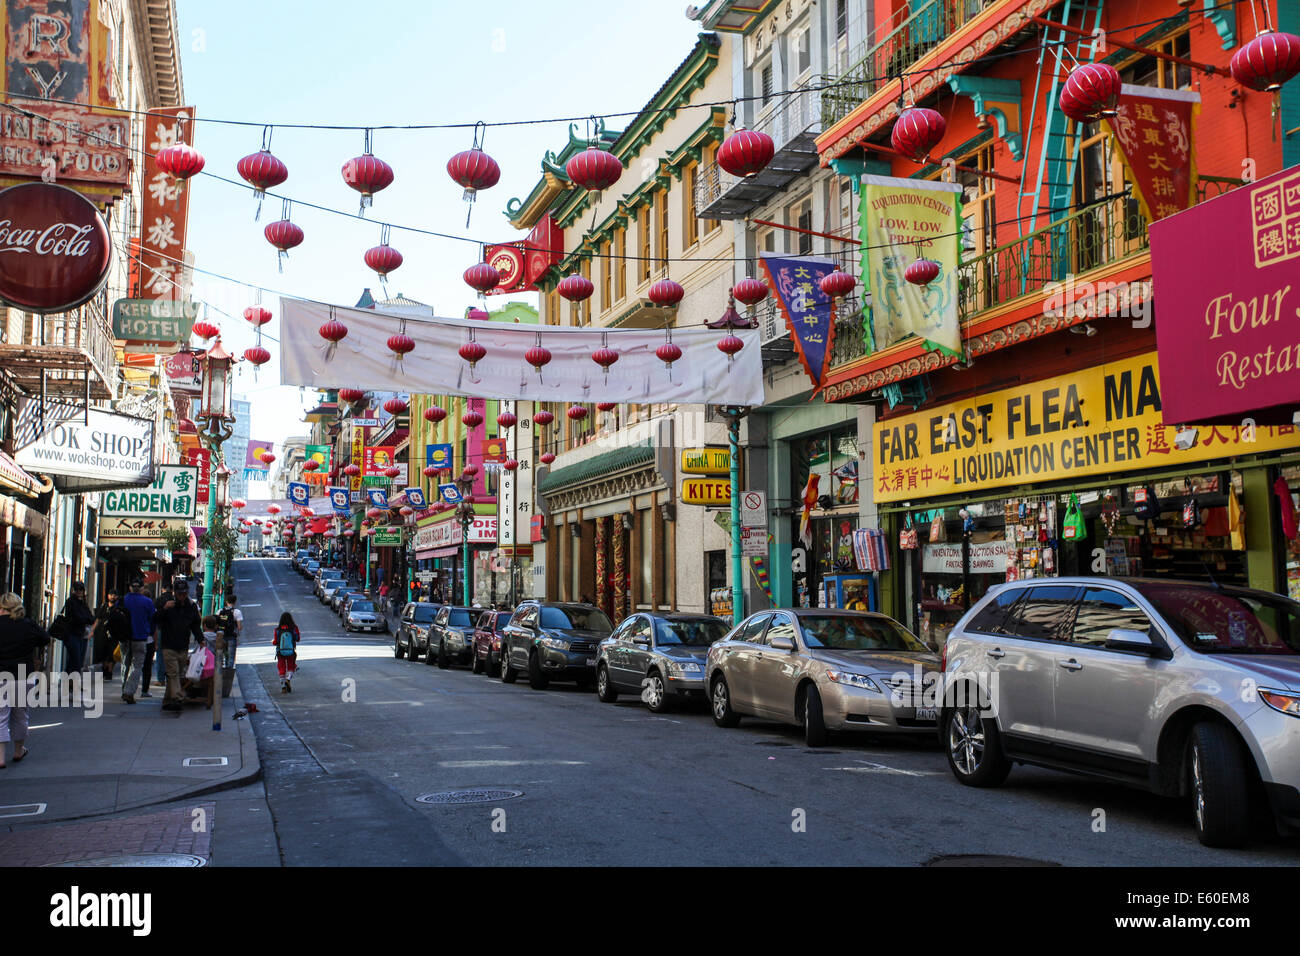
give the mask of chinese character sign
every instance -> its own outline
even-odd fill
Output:
[[[1200,93],[1125,84],[1122,88],[1115,119],[1108,121],[1124,162],[1131,176],[1144,215],[1150,223],[1186,209],[1195,203],[1197,179],[1192,153],[1193,120],[1200,104]]]
[[[194,112],[191,107],[174,107],[150,111],[145,118],[145,145],[146,153],[141,221],[140,289],[133,290],[135,298],[183,300],[187,295],[188,276],[183,274],[182,263],[184,258],[189,199],[189,188],[158,168],[155,155],[164,148],[181,143],[192,144],[193,125],[191,121]]]
[[[409,487],[403,490],[407,501],[410,506],[418,511],[423,510],[427,508],[427,502],[421,488],[417,487]]]
[[[287,498],[293,504],[300,507],[305,507],[308,503],[310,499],[310,491],[309,487],[306,483],[298,482],[289,482],[288,487]]]
[[[364,476],[383,476],[385,471],[394,465],[395,453],[395,448],[391,446],[377,446],[373,447],[365,447],[362,466]]]
[[[335,513],[344,516],[349,515],[351,511],[349,489],[342,487],[328,487],[328,496],[332,507]]]
[[[186,451],[183,456],[183,463],[197,467],[196,505],[207,505],[209,501],[210,485],[210,450],[205,448],[194,448]]]
[[[825,259],[782,257],[764,255],[761,261],[787,325],[796,354],[815,387],[819,389],[828,369],[835,328],[831,299],[820,289],[820,280],[835,270],[836,264]]]
[[[354,424],[352,428],[351,451],[351,463],[361,469],[363,465],[365,444],[365,428]],[[362,473],[350,477],[349,488],[354,495],[359,495],[362,487]]]
[[[955,355],[963,351],[957,312],[957,274],[960,230],[959,199],[961,188],[957,183],[931,182],[919,186],[916,180],[878,176],[862,176],[861,220],[864,284],[872,296],[871,314],[877,351],[916,334],[925,340],[928,348],[938,348]],[[939,276],[923,287],[905,281],[905,269],[920,256],[940,264]]]

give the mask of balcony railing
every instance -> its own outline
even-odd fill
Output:
[[[1148,224],[1135,199],[1126,196],[1080,209],[1008,244],[962,262],[958,271],[958,320],[965,323],[984,310],[1042,290],[1046,286],[1149,250]],[[844,337],[842,353],[839,331],[832,364],[837,366],[861,358],[867,353],[860,335]],[[1205,175],[1198,188],[1198,201],[1204,201],[1242,184],[1239,180]]]
[[[21,341],[0,343],[0,370],[21,390],[33,395],[40,390],[43,372],[46,394],[80,397],[88,391],[92,401],[112,398],[116,391],[116,361],[112,329],[106,313],[106,294],[102,293],[89,302],[71,311],[44,316],[32,315],[24,320]]]
[[[861,45],[858,55],[850,57],[851,66],[838,76],[820,78],[819,85],[828,86],[822,97],[822,125],[825,130],[844,117],[883,86],[904,72],[923,55],[996,0],[912,0],[892,17],[880,39]]]

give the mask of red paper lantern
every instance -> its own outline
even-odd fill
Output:
[[[360,209],[363,215],[365,209],[372,204],[373,195],[390,185],[394,180],[394,173],[390,165],[368,152],[349,160],[342,166],[342,176],[345,183],[361,194]]]
[[[541,409],[536,412],[533,419],[536,424],[543,426],[549,425],[554,421],[554,417],[553,413],[545,409]]]
[[[660,307],[668,307],[677,305],[684,296],[684,288],[678,283],[669,279],[662,279],[651,286],[648,296],[652,303]]]
[[[392,397],[385,401],[383,405],[384,410],[390,414],[396,416],[404,413],[408,410],[408,405],[407,401],[399,397]]]
[[[510,472],[516,471],[519,466],[519,462],[512,458],[507,460],[502,463],[503,469]]]
[[[447,172],[452,179],[464,189],[464,199],[472,203],[476,191],[489,188],[497,184],[500,178],[500,167],[493,158],[480,149],[475,148],[455,154],[447,163]]]
[[[517,417],[513,412],[505,411],[498,414],[496,421],[500,428],[509,428],[514,427],[517,423]]]
[[[399,361],[403,358],[404,355],[412,351],[415,347],[415,343],[413,339],[404,333],[397,333],[387,339],[386,345],[389,350],[396,354]]]
[[[670,370],[673,363],[681,358],[683,353],[679,346],[669,341],[659,346],[656,350],[656,355]]]
[[[269,514],[274,515],[279,514],[281,510],[281,507],[275,504],[270,504],[267,509]]]
[[[422,469],[422,473],[425,477],[430,478],[434,477],[438,473],[440,469],[432,464]]]
[[[482,424],[484,420],[483,415],[474,410],[469,410],[462,414],[461,419],[463,423],[469,428],[475,428]]]
[[[428,421],[435,424],[445,419],[447,415],[447,411],[443,408],[439,406],[432,406],[425,409],[422,416]]]
[[[571,405],[567,410],[566,414],[569,419],[573,421],[579,421],[585,418],[588,413],[586,407],[582,405]]]
[[[622,163],[610,152],[591,146],[567,160],[565,168],[566,174],[571,183],[585,190],[599,192],[613,185],[623,173]]]
[[[355,477],[361,475],[361,467],[354,463],[349,464],[343,469],[344,473],[350,477]]]
[[[385,243],[371,248],[364,254],[365,264],[379,275],[381,279],[402,265],[403,257],[396,249]]]
[[[237,164],[237,171],[244,180],[254,187],[254,194],[258,197],[260,210],[261,201],[267,190],[283,183],[288,178],[288,170],[284,163],[274,156],[269,150],[264,149],[256,153],[245,156]]]
[[[231,507],[235,509],[242,509],[246,506],[247,502],[244,500],[239,498],[235,498],[231,503]]]
[[[765,168],[774,156],[775,149],[773,140],[768,134],[753,130],[739,129],[724,140],[717,152],[717,162],[725,171],[734,176],[744,177],[756,174]]]
[[[594,291],[594,285],[591,281],[580,274],[573,274],[562,279],[558,284],[556,290],[558,294],[571,302],[580,302],[590,297]]]
[[[1264,92],[1277,92],[1283,85],[1300,72],[1300,36],[1288,33],[1265,31],[1239,48],[1230,61],[1229,70],[1234,79],[1240,84],[1254,90]]]
[[[721,339],[717,344],[718,349],[728,356],[729,362],[744,346],[743,340],[733,335],[729,334]]]
[[[366,513],[369,518],[376,520],[386,514],[384,510],[376,507],[368,508]]]
[[[468,477],[474,477],[480,472],[480,466],[476,464],[467,464],[463,470],[463,474]]]
[[[401,468],[397,466],[391,466],[384,471],[385,476],[391,479],[399,477],[401,473]]]
[[[204,157],[191,146],[184,143],[177,143],[160,150],[154,158],[159,169],[165,173],[182,182],[199,173],[205,165]]]
[[[273,463],[276,459],[275,453],[269,452],[264,452],[259,456],[259,460],[268,465]]]
[[[308,472],[313,472],[319,469],[319,463],[313,459],[309,459],[304,461],[302,466],[302,470]]]
[[[617,407],[617,403],[611,402],[599,402],[596,406],[599,411],[604,412],[608,412]]]
[[[269,224],[264,230],[264,236],[270,244],[278,250],[281,272],[283,268],[283,261],[287,256],[288,250],[296,247],[304,241],[304,233],[302,229],[286,218]]]
[[[352,388],[339,388],[338,393],[339,399],[349,404],[357,402],[364,398],[365,394],[363,390]]]
[[[464,344],[458,349],[458,354],[468,363],[472,371],[475,367],[477,362],[483,359],[487,353],[486,348],[476,341],[471,341]]]
[[[256,366],[260,366],[270,360],[271,356],[268,350],[260,346],[254,346],[244,351],[243,355],[244,359]]]
[[[543,463],[548,465],[555,461],[556,455],[548,451],[543,453],[539,456],[539,460]]]
[[[610,367],[618,361],[620,355],[615,351],[607,346],[603,346],[593,352],[591,357],[594,362],[602,367],[607,376]]]
[[[913,107],[904,111],[895,122],[891,134],[891,143],[894,149],[915,163],[924,163],[930,152],[942,139],[946,130],[946,123],[942,115],[936,111],[928,108]]]
[[[1104,63],[1087,63],[1074,68],[1063,85],[1059,99],[1060,108],[1066,116],[1079,122],[1093,122],[1099,119],[1115,117],[1122,85],[1120,74],[1114,67]]]
[[[243,313],[244,318],[256,328],[261,326],[271,321],[273,317],[271,312],[267,309],[259,305],[247,307]]]
[[[464,281],[473,288],[481,293],[485,293],[493,289],[499,284],[501,276],[498,270],[488,263],[480,262],[466,269],[463,275]]]
[[[331,319],[319,327],[318,331],[321,337],[332,343],[337,343],[347,336],[348,332],[347,327],[336,319]]]
[[[199,338],[205,340],[213,338],[219,334],[219,329],[214,325],[206,321],[201,320],[193,324],[192,333]]]
[[[837,269],[822,278],[819,283],[821,291],[828,297],[833,299],[847,295],[853,291],[856,286],[856,279],[850,274]]]
[[[542,368],[550,362],[552,358],[551,352],[547,349],[541,346],[534,346],[525,352],[525,358],[527,362],[535,368],[540,375]]]
[[[742,279],[733,286],[732,293],[736,299],[746,305],[754,305],[764,300],[769,295],[769,289],[766,283],[753,277],[747,277]]]
[[[188,418],[181,418],[177,424],[177,429],[180,434],[197,434],[197,428],[194,422]]]
[[[923,258],[918,258],[905,269],[904,276],[909,283],[922,286],[927,285],[940,275],[941,268],[939,263]]]

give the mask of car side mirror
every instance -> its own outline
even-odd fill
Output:
[[[642,635],[634,635],[631,641],[635,644],[649,647],[650,641],[649,637]]]
[[[794,643],[791,639],[783,637],[776,637],[771,642],[771,646],[774,650],[789,651],[793,651],[795,647]]]
[[[1157,645],[1148,632],[1124,628],[1116,628],[1109,631],[1104,647],[1108,649],[1143,653],[1154,656],[1161,653],[1162,649]]]

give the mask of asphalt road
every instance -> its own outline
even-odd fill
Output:
[[[956,783],[937,744],[834,735],[827,748],[808,749],[797,729],[746,718],[734,731],[715,727],[705,707],[656,717],[633,699],[602,705],[593,693],[560,683],[540,692],[455,668],[445,670],[393,658],[391,636],[348,636],[286,559],[250,559],[237,562],[235,575],[246,622],[239,662],[254,667],[266,692],[264,712],[255,722],[281,857],[285,863],[466,863],[472,865],[925,865],[974,856],[1016,857],[1049,864],[1190,866],[1293,865],[1300,843],[1262,829],[1247,851],[1210,850],[1197,843],[1185,804],[1065,774],[1018,766],[1000,790],[975,790]],[[290,695],[280,694],[270,636],[282,610],[291,611],[302,632],[301,669]],[[420,796],[464,787],[520,791],[521,795],[466,806],[418,803]]]

